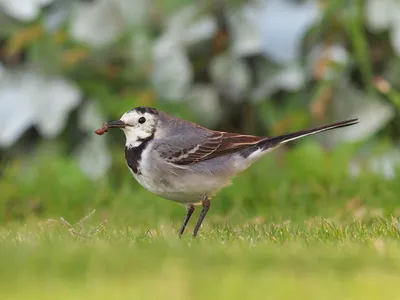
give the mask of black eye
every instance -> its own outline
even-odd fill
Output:
[[[144,117],[140,117],[138,120],[139,123],[141,124],[145,123],[146,119]]]

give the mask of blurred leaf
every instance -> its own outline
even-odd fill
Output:
[[[196,84],[191,87],[188,97],[189,102],[188,106],[193,110],[199,119],[201,118],[201,123],[205,126],[213,127],[217,124],[221,117],[223,113],[223,109],[219,102],[218,96],[216,90],[210,85]]]
[[[263,40],[263,51],[265,55],[275,62],[281,64],[291,63],[300,59],[301,40],[309,27],[321,17],[321,12],[318,5],[318,2],[314,0],[298,3],[286,0],[271,0],[265,3],[255,4],[251,6],[253,17],[257,22],[261,32]]]
[[[154,53],[153,72],[151,78],[155,88],[160,95],[165,99],[177,101],[182,101],[189,88],[190,83],[193,75],[191,66],[185,52],[185,49],[177,44],[175,40],[168,35],[164,35],[155,42]]]
[[[383,175],[386,179],[394,179],[396,174],[396,168],[400,168],[400,151],[398,147],[392,147],[390,150],[383,154],[378,156],[372,157],[369,164],[372,171],[379,174]]]
[[[110,86],[103,84],[97,80],[93,79],[86,80],[80,80],[80,86],[85,94],[91,95],[92,101],[96,101],[100,106],[102,111],[107,113],[107,117],[120,117],[121,113],[126,111],[134,106],[135,106],[135,99],[128,94],[126,97],[117,95],[113,93]]]
[[[150,65],[152,59],[153,41],[148,32],[146,32],[143,30],[139,30],[134,32],[130,43],[131,49],[131,57],[135,67],[141,67],[146,68],[147,65]],[[145,74],[149,74],[151,72],[146,72]]]
[[[367,0],[366,3],[365,8],[366,24],[369,28],[375,32],[381,32],[388,29],[392,23],[392,18],[394,11],[393,12],[394,6],[392,0]]]
[[[20,30],[25,26],[17,21],[6,14],[0,9],[0,38],[7,38],[13,34],[13,33],[18,31]]]
[[[234,6],[227,11],[230,30],[232,37],[232,43],[231,47],[232,51],[235,55],[240,57],[258,54],[263,50],[263,42],[262,29],[257,22],[259,19],[257,8],[257,4],[251,3],[238,8]]]
[[[370,93],[373,92],[372,85],[372,71],[370,59],[368,51],[368,44],[366,38],[366,34],[364,29],[362,9],[362,0],[356,0],[350,3],[349,14],[347,20],[348,24],[347,29],[350,32],[352,45],[354,49],[354,59],[358,61],[359,66],[366,90]]]
[[[349,118],[359,118],[360,123],[342,130],[336,130],[329,134],[330,136],[329,144],[335,144],[339,142],[355,142],[364,139],[369,138],[379,130],[380,130],[394,117],[395,113],[393,106],[389,105],[375,93],[371,95],[363,91],[356,88],[349,83],[342,80],[336,88],[335,87],[332,104],[332,115],[335,120],[343,120]]]
[[[86,101],[79,111],[77,121],[79,129],[92,135],[92,132],[96,129],[100,127],[103,122],[105,122],[105,117],[101,114],[100,109],[98,105],[95,101],[91,100],[87,101]]]
[[[395,52],[397,56],[400,56],[400,20],[397,25],[392,28],[392,30],[390,34],[391,43]],[[400,9],[399,10],[400,12]]]
[[[189,46],[210,39],[217,31],[217,24],[215,19],[212,15],[204,14],[205,11],[199,3],[195,2],[183,6],[170,16],[167,21],[165,32],[168,36],[178,44],[182,46]]]
[[[70,68],[76,67],[79,63],[89,56],[89,52],[87,49],[80,47],[76,47],[78,48],[71,49],[63,52],[61,58],[61,62],[65,67]]]
[[[236,56],[228,54],[230,53],[225,53],[217,56],[213,58],[211,62],[210,69],[210,75],[213,82],[217,87],[222,94],[227,96],[228,99],[237,102],[241,102],[244,98],[250,88],[250,75],[250,71],[247,65],[241,60]]]
[[[37,18],[40,12],[41,7],[49,4],[55,0],[20,0],[16,1],[12,0],[2,0],[0,3],[0,7],[2,7],[7,14],[21,21],[27,22],[32,21]]]
[[[296,131],[300,130],[305,127],[308,120],[308,117],[306,113],[302,112],[295,112],[288,115],[287,115],[282,118],[274,123],[272,129],[272,134],[273,136],[282,135],[287,133]]]
[[[149,22],[149,14],[151,6],[153,3],[149,1],[145,0],[113,0],[117,8],[121,13],[122,18],[128,29],[134,26],[140,27]]]
[[[50,79],[39,73],[28,69],[18,71],[5,73],[4,78],[0,84],[0,125],[3,129],[0,133],[0,146],[7,147],[13,144],[25,130],[32,126],[36,125],[39,131],[44,137],[51,138],[57,136],[66,125],[67,117],[70,110],[76,107],[81,100],[80,96],[80,92],[74,84],[61,77],[52,77]]]
[[[291,152],[287,156],[287,164],[291,166],[290,170],[293,176],[294,175],[298,178],[307,178],[309,181],[315,177],[319,178],[323,178],[328,173],[323,170],[329,166],[329,162],[327,157],[321,146],[314,142],[308,141],[310,142],[304,142],[298,147]]]
[[[62,49],[61,47],[51,35],[45,34],[31,44],[29,48],[29,59],[31,64],[36,66],[40,66],[42,72],[48,74],[50,77],[50,74],[57,74],[61,73],[62,67],[60,58]]]
[[[311,51],[308,57],[308,65],[310,66],[313,78],[317,80],[335,80],[339,78],[343,75],[343,72],[350,63],[349,53],[342,44],[338,43],[332,43],[328,41],[321,45],[319,44],[313,46]]]
[[[326,118],[327,112],[329,108],[329,104],[332,98],[333,92],[333,84],[330,82],[322,82],[316,86],[316,88],[315,95],[311,101],[310,106],[311,113],[314,118],[318,120],[322,120]]]
[[[96,179],[104,175],[111,166],[111,156],[106,144],[106,140],[104,136],[98,136],[91,132],[89,136],[82,144],[81,143],[75,153],[76,158],[81,169],[85,175],[92,179]],[[87,114],[83,116],[85,118],[89,116]]]
[[[74,1],[55,0],[51,5],[47,7],[46,11],[43,17],[43,26],[47,32],[53,32],[60,29],[67,21],[68,23],[68,17],[70,17],[71,12],[74,2]]]
[[[296,91],[303,87],[305,83],[305,73],[303,68],[297,64],[291,64],[286,66],[279,72],[276,75],[275,79],[274,79],[276,86],[286,91]]]
[[[388,97],[391,101],[397,108],[398,111],[400,111],[400,93],[394,89],[392,88],[391,84],[382,77],[375,77],[374,83],[377,90]]]
[[[8,39],[6,49],[6,55],[11,56],[16,54],[24,48],[28,46],[35,41],[36,41],[42,36],[44,32],[42,27],[38,23],[33,25],[22,29],[16,32]]]
[[[71,37],[81,42],[86,43],[94,47],[99,47],[104,46],[114,41],[122,33],[124,25],[121,12],[115,4],[107,0],[97,0],[99,1],[87,2],[89,3],[83,2],[74,3],[69,30]]]
[[[296,64],[289,64],[281,67],[277,67],[269,64],[260,64],[259,68],[256,69],[257,77],[260,78],[260,83],[254,87],[252,92],[251,99],[256,103],[263,101],[268,97],[275,93],[279,91],[287,91],[292,92],[297,91],[304,87],[306,83],[306,73],[304,69],[300,65]]]

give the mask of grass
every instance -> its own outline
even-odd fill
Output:
[[[47,224],[34,222],[22,228],[3,230],[0,235],[1,244],[0,251],[1,286],[0,295],[2,299],[77,299],[108,299],[116,297],[120,299],[153,299],[157,298],[196,299],[257,299],[262,298],[285,299],[349,299],[353,298],[376,299],[394,299],[398,297],[397,284],[400,280],[400,263],[399,226],[396,220],[377,219],[369,226],[354,222],[347,225],[335,225],[327,220],[311,221],[300,224],[264,224],[229,227],[224,225],[204,229],[199,239],[194,240],[187,236],[181,240],[176,237],[176,231],[170,227],[149,231],[145,228],[118,227],[106,226],[89,237],[73,234],[62,225],[49,228]]]
[[[120,181],[111,176],[96,182],[88,182],[71,161],[47,156],[50,163],[33,165],[22,168],[20,164],[9,165],[0,181],[0,204],[4,207],[0,232],[0,299],[266,299],[397,299],[399,294],[397,286],[400,281],[400,230],[398,204],[398,177],[387,180],[362,168],[359,177],[349,176],[347,167],[354,150],[351,146],[340,147],[328,154],[315,144],[306,143],[287,153],[271,154],[234,181],[234,185],[224,190],[213,200],[211,209],[197,239],[192,239],[190,233],[199,214],[197,210],[183,238],[176,237],[184,212],[182,207],[152,195],[135,185],[127,172],[118,174],[119,160],[115,162],[114,171]]]

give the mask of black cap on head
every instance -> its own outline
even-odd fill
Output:
[[[150,107],[146,107],[142,106],[143,107],[136,107],[130,110],[131,111],[136,111],[142,114],[147,113],[154,114],[154,115],[158,114],[158,111],[155,109]]]

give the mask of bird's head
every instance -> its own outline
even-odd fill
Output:
[[[147,107],[136,107],[124,113],[120,120],[108,122],[108,128],[118,128],[122,129],[126,137],[126,147],[136,147],[140,145],[143,141],[151,139],[155,136],[158,124],[160,112],[153,108]]]

